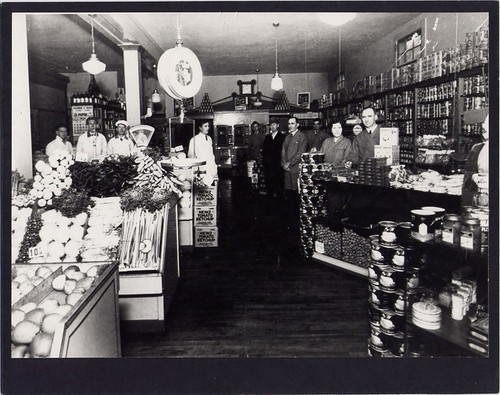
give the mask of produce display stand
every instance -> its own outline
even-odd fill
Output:
[[[165,317],[175,292],[178,280],[180,276],[179,248],[178,207],[176,199],[172,198],[170,204],[170,209],[165,217],[166,227],[163,233],[161,267],[157,270],[130,270],[120,272],[120,290],[119,294],[120,316],[124,330],[138,331],[149,331],[164,330]]]
[[[194,243],[193,226],[194,205],[192,199],[190,207],[178,207],[178,214],[179,240],[179,245],[183,250],[192,251]],[[170,169],[174,169],[176,175],[184,175],[187,179],[191,180],[191,187],[190,192],[192,197],[194,195],[193,180],[194,180],[195,168],[206,164],[206,161],[196,159],[186,158],[187,159],[169,160],[162,161],[161,164],[164,168]]]
[[[36,269],[42,266],[50,267],[53,273],[40,284],[13,305],[12,310],[31,302],[38,304],[47,299],[56,299],[63,305],[65,294],[53,290],[52,280],[62,273],[67,267],[77,265],[83,273],[96,264],[105,268],[84,295],[63,318],[58,324],[54,333],[52,346],[49,357],[56,358],[80,358],[121,357],[121,350],[118,293],[119,283],[117,262],[91,262],[93,263],[53,264],[16,264],[12,266],[12,273],[13,277]]]

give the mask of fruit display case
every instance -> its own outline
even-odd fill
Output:
[[[117,262],[88,262],[90,263],[26,264],[17,264],[12,266],[12,288],[14,289],[34,278],[43,278],[41,282],[11,305],[11,337],[12,345],[11,352],[13,358],[45,357],[54,358],[76,358],[121,357],[121,351],[118,294],[119,285]]]

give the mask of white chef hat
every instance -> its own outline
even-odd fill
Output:
[[[127,127],[129,126],[128,122],[124,120],[118,120],[115,124],[116,127],[121,124],[122,125],[126,126]]]

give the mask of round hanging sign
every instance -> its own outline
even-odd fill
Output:
[[[180,46],[167,50],[161,57],[158,64],[158,74],[159,82],[166,91],[173,93],[173,97],[185,99],[195,96],[200,91],[202,80],[202,70],[201,65],[196,55],[190,49]]]

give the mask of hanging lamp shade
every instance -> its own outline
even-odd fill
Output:
[[[96,75],[106,70],[106,65],[98,59],[96,54],[92,52],[90,59],[87,61],[82,63],[83,70],[93,75]]]
[[[271,84],[271,88],[276,91],[282,90],[283,88],[283,81],[281,77],[276,73],[272,79]]]
[[[277,30],[276,31],[275,38],[275,74],[271,82],[271,89],[278,91],[283,89],[283,81],[278,72],[278,57],[277,36]],[[279,26],[279,23],[273,23],[273,26],[277,29]]]
[[[153,103],[160,103],[161,101],[161,97],[157,89],[154,89],[153,93],[151,98]]]
[[[106,65],[98,59],[95,53],[94,29],[94,14],[91,17],[91,29],[92,49],[92,53],[88,61],[82,63],[83,70],[93,75],[96,75],[106,70]]]

